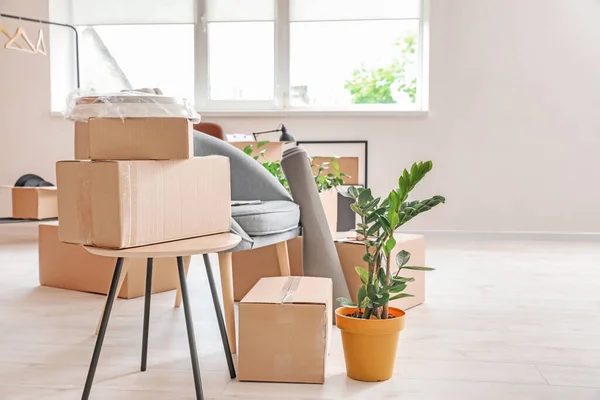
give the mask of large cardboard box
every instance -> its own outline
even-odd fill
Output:
[[[127,118],[122,120],[118,118],[94,118],[87,121],[80,121],[75,123],[75,159],[82,160],[86,159],[99,160],[153,160],[188,159],[194,156],[193,135],[193,125],[187,118]]]
[[[331,337],[332,305],[332,281],[327,278],[301,277],[272,277],[261,279],[239,304],[239,312],[238,380],[244,381],[284,382],[295,383],[324,383],[326,360]]]
[[[230,230],[230,199],[229,159],[221,156],[211,156],[174,161],[62,161],[57,163],[58,201],[60,225],[59,236],[62,242],[110,248],[125,248],[225,232]]]
[[[355,266],[361,266],[367,270],[367,265],[362,259],[365,252],[364,244],[352,239],[338,239],[336,242],[336,247],[352,300],[357,302],[357,292],[361,285],[361,281],[355,271]],[[403,234],[394,234],[397,243],[391,254],[391,258],[394,266],[393,272],[397,271],[395,260],[396,254],[402,250],[408,251],[411,255],[409,264],[412,266],[425,266],[425,241],[423,235]],[[408,284],[406,292],[415,296],[390,301],[390,305],[405,310],[423,303],[425,300],[425,280],[426,272],[422,271],[407,270],[403,270],[400,276],[410,277],[414,277],[415,281]]]
[[[58,216],[57,193],[56,187],[7,187],[5,188],[10,188],[12,192],[12,217],[16,219],[24,219],[39,220],[51,218],[55,218]]]
[[[236,301],[240,301],[262,277],[275,277],[280,276],[279,264],[275,245],[272,245],[250,250],[232,253],[232,258],[234,289],[234,297]],[[303,276],[302,237],[297,237],[287,241],[288,253],[290,264],[291,276]]]
[[[116,258],[96,256],[88,252],[81,245],[68,244],[60,242],[58,236],[58,222],[40,224],[38,228],[39,232],[39,281],[42,286],[102,294],[107,294],[113,276]],[[118,296],[127,299],[143,296],[145,292],[146,259],[124,259],[124,271],[128,271]],[[176,289],[178,285],[178,272],[175,258],[154,259],[152,294]],[[190,257],[184,257],[184,265],[189,265]]]

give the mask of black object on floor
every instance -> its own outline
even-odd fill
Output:
[[[0,224],[20,223],[41,222],[57,221],[59,219],[57,218],[51,218],[39,220],[21,219],[16,219],[11,217],[7,217],[5,218],[0,218]]]
[[[38,175],[32,174],[25,174],[18,179],[14,185],[16,187],[52,187],[55,186],[51,183],[46,181]]]

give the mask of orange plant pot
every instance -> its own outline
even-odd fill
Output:
[[[397,308],[389,307],[388,312],[396,318],[382,320],[372,319],[368,320],[349,317],[356,309],[345,307],[341,307],[335,310],[337,327],[341,330],[347,376],[356,380],[369,382],[384,381],[389,379],[393,376],[394,367],[400,332],[404,327],[405,319],[405,312]]]

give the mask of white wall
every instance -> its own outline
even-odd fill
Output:
[[[59,159],[67,159],[72,157],[73,152],[71,124],[67,123],[60,118],[50,118],[50,67],[49,57],[4,49],[5,37],[0,34],[0,185],[13,185],[17,178],[26,173],[35,173],[50,181],[55,182],[54,164]],[[39,19],[48,19],[48,0],[5,0],[0,3],[0,13],[26,16]],[[40,24],[22,23],[13,19],[0,18],[0,23],[12,31],[19,25],[23,25],[30,40],[35,44]],[[9,216],[11,212],[10,190],[0,188],[0,216]],[[47,49],[51,46],[47,27],[44,27]]]
[[[593,0],[568,1],[562,0],[431,0],[431,28],[430,115],[425,118],[210,118],[230,132],[247,132],[272,128],[282,121],[298,139],[368,139],[370,146],[370,184],[377,193],[383,194],[391,188],[403,168],[418,160],[433,159],[434,168],[418,195],[443,194],[449,199],[446,205],[412,222],[410,229],[520,231],[600,232],[600,186],[598,182],[600,167],[600,113],[597,109],[600,104],[600,2]],[[0,129],[2,136],[0,150],[0,182],[12,182],[19,174],[31,171],[53,178],[53,161],[72,155],[71,127],[59,119],[48,117],[48,60],[0,49],[0,68],[10,73],[0,76]],[[43,17],[47,7],[41,0],[35,0],[41,7],[28,13]],[[12,0],[0,8],[4,12],[17,12],[8,8],[25,7]],[[8,210],[6,200],[1,198],[0,210]],[[20,150],[22,141],[31,146],[27,151]]]

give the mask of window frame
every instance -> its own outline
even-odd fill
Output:
[[[274,43],[274,97],[272,101],[234,100],[210,100],[210,89],[208,35],[207,23],[204,17],[206,9],[206,0],[197,0],[196,5],[195,52],[195,99],[194,103],[197,109],[208,115],[223,116],[279,116],[288,114],[317,116],[323,114],[351,115],[355,113],[359,113],[364,115],[373,113],[387,115],[398,115],[399,113],[411,116],[420,116],[427,113],[428,107],[428,61],[426,57],[429,52],[429,37],[428,33],[429,21],[429,0],[420,0],[420,10],[417,47],[417,95],[414,110],[391,105],[359,105],[339,107],[307,106],[291,106],[290,101],[290,24],[289,16],[290,0],[275,0]]]
[[[251,100],[211,100],[209,94],[209,57],[207,23],[204,17],[206,8],[206,0],[195,0],[194,47],[194,99],[191,99],[196,109],[208,116],[279,117],[288,115],[299,116],[351,116],[355,115],[366,116],[374,115],[381,116],[398,116],[419,117],[428,115],[429,101],[429,0],[420,0],[420,11],[417,46],[417,94],[415,107],[409,109],[389,104],[358,105],[336,107],[318,106],[291,106],[290,101],[290,0],[275,0],[274,43],[274,99],[269,101]],[[52,114],[56,114],[55,110],[51,106]]]

